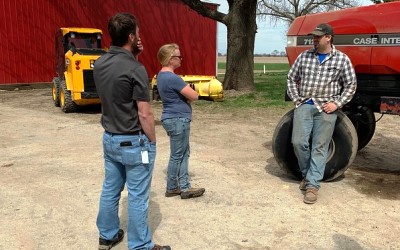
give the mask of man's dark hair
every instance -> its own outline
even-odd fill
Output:
[[[137,23],[135,16],[129,13],[117,13],[117,14],[110,18],[108,24],[108,31],[112,41],[111,42],[112,45],[121,47],[127,43],[128,41],[129,34],[133,33],[134,34],[136,35]]]

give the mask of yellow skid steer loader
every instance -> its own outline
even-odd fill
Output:
[[[64,113],[75,112],[79,106],[95,104],[99,104],[100,100],[97,93],[93,77],[93,72],[94,62],[102,55],[107,52],[101,47],[102,31],[98,29],[88,28],[60,28],[56,33],[56,72],[57,76],[53,78],[52,85],[52,96],[55,106],[60,107]]]

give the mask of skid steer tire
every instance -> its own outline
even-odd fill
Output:
[[[154,86],[152,90],[152,100],[155,101],[160,101],[161,99],[160,95],[159,94],[157,86]]]
[[[60,79],[58,77],[54,77],[52,81],[52,97],[54,104],[56,107],[60,107],[60,96],[59,98],[60,90]]]
[[[357,109],[357,111],[353,112],[349,111],[345,111],[346,115],[349,117],[353,124],[357,132],[358,140],[358,150],[362,149],[369,143],[373,136],[376,128],[376,124],[374,112],[369,108],[367,107],[362,107]]]
[[[352,163],[356,155],[358,146],[357,133],[350,119],[341,111],[337,111],[338,115],[334,132],[329,146],[328,155],[326,166],[323,179],[325,181],[334,180],[343,174]],[[282,117],[275,129],[272,141],[272,148],[274,156],[279,166],[285,171],[300,180],[302,177],[298,163],[291,141],[294,110],[291,110]]]
[[[71,93],[67,88],[65,81],[64,80],[60,82],[60,95],[59,93],[60,101],[60,106],[63,112],[68,113],[74,112],[77,110],[77,106],[72,100]]]

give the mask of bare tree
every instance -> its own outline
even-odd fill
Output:
[[[212,10],[208,5],[198,0],[180,0],[195,11],[204,16],[210,18],[226,25],[227,29],[227,57],[226,70],[223,85],[226,90],[232,89],[239,90],[255,90],[254,79],[254,75],[253,71],[254,67],[254,52],[255,36],[257,29],[256,19],[257,7],[257,0],[227,0],[229,8],[227,15],[216,10]]]
[[[272,22],[276,22],[279,20],[286,22],[287,24],[291,24],[294,20],[297,17],[309,14],[329,11],[348,8],[356,6],[360,6],[357,0],[258,0],[258,9],[257,13],[259,17],[264,18],[268,17]]]

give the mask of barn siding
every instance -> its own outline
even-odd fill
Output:
[[[88,0],[84,1],[72,0],[67,1],[61,0],[0,0],[0,53],[2,59],[0,65],[0,84],[50,82],[55,75],[55,31],[61,27],[88,27],[102,29],[104,34],[103,46],[109,47],[110,41],[107,31],[107,20],[117,12],[131,12],[138,18],[140,27],[140,35],[145,48],[139,59],[146,67],[150,78],[160,69],[156,56],[159,47],[166,43],[174,42],[180,45],[183,58],[182,67],[176,71],[180,74],[209,75],[216,75],[216,35],[217,25],[215,21],[201,16],[178,0]]]

